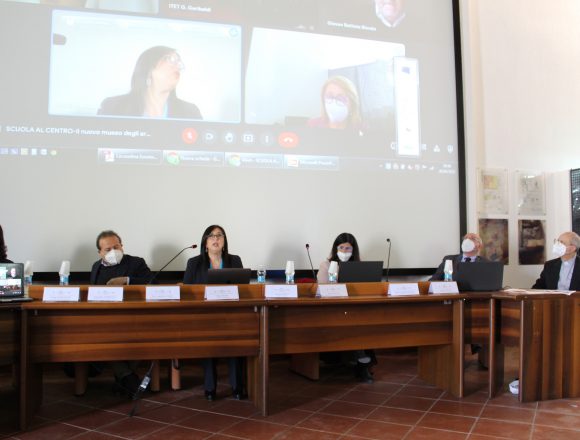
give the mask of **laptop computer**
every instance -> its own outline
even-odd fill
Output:
[[[462,262],[457,264],[456,272],[452,276],[457,283],[460,291],[496,291],[501,289],[503,285],[503,272],[504,266],[502,262],[479,262],[475,263],[471,262],[468,263]]]
[[[251,269],[247,268],[225,268],[221,269],[209,269],[207,277],[207,284],[249,284],[251,277]]]
[[[379,282],[382,280],[383,266],[383,261],[353,261],[351,262],[341,262],[339,265],[339,273],[338,280],[340,283],[355,282]]]
[[[32,299],[25,296],[24,281],[24,265],[21,263],[0,263],[0,302],[14,302],[29,301]]]

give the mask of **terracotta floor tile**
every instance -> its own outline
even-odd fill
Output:
[[[406,384],[410,382],[416,376],[407,374],[399,373],[395,373],[388,371],[376,371],[375,369],[374,376],[375,381],[387,382],[391,383],[400,384]]]
[[[34,429],[28,431],[24,433],[18,434],[14,437],[20,440],[65,440],[70,439],[87,431],[83,429],[57,422]]]
[[[476,419],[472,417],[461,416],[444,414],[428,413],[418,422],[419,426],[430,428],[460,432],[469,433]]]
[[[287,430],[287,426],[255,420],[245,420],[222,431],[221,434],[234,436],[246,439],[259,440],[268,440],[272,439],[277,435]]]
[[[244,401],[239,401],[229,399],[221,402],[219,404],[212,408],[212,412],[215,412],[234,416],[243,417],[249,417],[259,412],[252,402],[246,400]]]
[[[407,396],[397,395],[393,396],[382,405],[385,406],[423,411],[427,411],[434,405],[435,401],[431,399],[411,397]]]
[[[268,416],[264,417],[260,414],[252,416],[253,419],[259,420],[291,426],[293,426],[299,423],[307,418],[312,415],[313,412],[296,409],[291,408],[287,409],[276,410],[271,408]]]
[[[298,425],[300,427],[320,431],[338,434],[342,434],[345,433],[358,423],[358,419],[354,419],[324,414],[313,414],[313,415]]]
[[[580,437],[580,431],[576,430],[571,430],[567,429],[550,427],[544,426],[534,426],[532,436],[532,440],[578,440]]]
[[[578,414],[580,410],[580,399],[560,399],[556,400],[551,400],[538,402],[538,409],[543,410]]]
[[[178,426],[169,426],[153,433],[140,438],[140,440],[200,440],[205,439],[213,435],[212,433],[190,429]]]
[[[242,418],[226,415],[213,413],[199,412],[195,415],[181,421],[176,424],[185,427],[215,433],[219,432],[243,420]]]
[[[165,405],[160,407],[145,411],[140,412],[139,417],[150,420],[158,421],[163,423],[174,424],[180,421],[198,413],[196,410],[192,409],[174,406]]]
[[[368,420],[364,420],[351,429],[348,433],[350,435],[358,436],[370,439],[383,440],[396,440],[401,439],[411,430],[410,426]]]
[[[356,403],[360,403],[374,405],[379,405],[385,402],[391,395],[383,393],[365,391],[359,389],[348,392],[338,400]]]
[[[435,439],[440,440],[463,440],[467,439],[467,434],[463,433],[448,431],[439,430],[421,427],[415,427],[404,440],[431,440]]]
[[[479,419],[476,423],[472,431],[473,433],[478,434],[516,439],[526,440],[530,438],[532,425],[528,424],[484,419]]]
[[[477,404],[457,402],[438,400],[429,411],[435,413],[441,413],[455,415],[459,415],[473,417],[477,417],[481,412],[483,408],[483,404]]]
[[[475,403],[484,404],[489,400],[487,391],[479,391],[472,393],[466,393],[463,398],[459,398],[447,392],[444,392],[440,399],[441,400],[456,401],[454,402],[460,401],[466,403]]]
[[[517,396],[512,394],[508,392],[504,392],[504,393],[493,398],[489,400],[487,404],[493,406],[499,405],[500,406],[508,406],[521,408],[536,409],[537,405],[537,402],[520,403]]]
[[[377,408],[377,406],[338,401],[337,402],[333,402],[324,408],[320,410],[321,413],[330,414],[340,416],[356,418],[366,418],[371,412]]]
[[[532,423],[535,411],[530,409],[495,406],[486,405],[479,417],[483,418],[501,420],[515,422]]]
[[[368,416],[367,419],[371,420],[401,424],[414,426],[425,413],[421,411],[403,409],[386,407],[379,407]]]
[[[541,425],[550,426],[569,429],[580,430],[580,409],[578,409],[576,415],[568,413],[561,413],[549,411],[538,411],[534,420],[534,425]],[[579,436],[580,439],[580,433]]]
[[[135,439],[142,436],[146,433],[151,433],[167,426],[166,424],[161,423],[148,420],[137,417],[127,418],[122,420],[105,426],[98,429],[98,431],[130,439]]]
[[[376,381],[371,384],[360,384],[355,387],[353,392],[360,390],[374,393],[389,394],[394,394],[398,392],[405,384],[398,383],[384,382]]]
[[[74,440],[119,440],[119,437],[99,432],[95,431],[89,431],[85,433],[74,437]]]
[[[504,440],[512,440],[506,437],[489,436],[478,434],[471,434],[468,436],[468,440],[495,440],[499,439]]]
[[[441,397],[444,392],[440,389],[432,387],[426,387],[411,385],[407,385],[400,390],[397,394],[397,396],[417,397],[422,398],[437,399]]]
[[[120,420],[128,417],[114,412],[101,410],[93,410],[93,411],[63,419],[68,424],[82,428],[94,430],[98,428]]]
[[[339,434],[335,434],[324,432],[294,427],[277,435],[275,440],[337,440],[346,438]]]

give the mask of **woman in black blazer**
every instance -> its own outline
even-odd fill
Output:
[[[229,254],[228,249],[227,237],[224,229],[218,225],[210,225],[204,232],[201,240],[200,255],[188,260],[183,282],[185,284],[205,284],[207,280],[208,269],[235,268],[243,268],[240,256]],[[229,368],[229,378],[233,396],[237,400],[245,398],[246,394],[244,390],[244,358],[228,358]],[[216,398],[217,374],[216,368],[217,358],[203,359],[205,396],[207,400],[212,401]]]

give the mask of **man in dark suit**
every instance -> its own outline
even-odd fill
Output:
[[[472,233],[467,233],[463,238],[461,246],[462,252],[461,254],[449,255],[445,256],[434,274],[430,279],[430,281],[439,281],[444,279],[444,269],[446,260],[451,260],[453,267],[453,274],[457,274],[457,265],[462,262],[482,262],[489,261],[485,258],[480,256],[479,255],[483,247],[483,243],[481,238],[478,234]]]
[[[151,280],[152,274],[143,258],[128,255],[123,253],[123,247],[121,238],[117,233],[111,230],[107,230],[100,233],[95,241],[101,259],[93,264],[90,279],[90,284],[105,285],[147,284]],[[140,379],[134,371],[138,362],[120,361],[111,362],[116,380],[121,390],[133,397],[140,384]]]
[[[140,284],[146,284],[150,281],[152,274],[144,259],[142,258],[124,254],[122,242],[120,236],[113,231],[109,230],[100,233],[97,238],[96,245],[101,259],[94,263],[91,270],[90,284],[103,285],[117,285]]]
[[[553,248],[553,253],[557,258],[550,260],[546,262],[540,276],[531,289],[572,290],[580,290],[580,258],[578,255],[578,249],[580,249],[580,236],[574,232],[563,232],[554,243]]]

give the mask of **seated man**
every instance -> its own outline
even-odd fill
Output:
[[[123,253],[123,246],[120,236],[113,231],[109,230],[100,233],[97,238],[96,245],[101,259],[93,264],[90,279],[90,284],[103,285],[113,285],[146,284],[150,281],[152,274],[143,258],[128,255]],[[133,370],[138,362],[116,361],[112,363],[116,380],[123,391],[133,396],[140,384],[140,380]]]
[[[563,232],[554,243],[553,248],[553,253],[557,258],[550,260],[546,262],[540,276],[531,289],[574,290],[580,290],[580,258],[577,254],[580,247],[580,236],[574,232]]]
[[[463,238],[461,246],[462,254],[448,255],[444,257],[442,262],[439,266],[434,274],[430,279],[430,281],[439,281],[444,279],[444,268],[446,260],[452,260],[453,264],[453,274],[457,274],[457,265],[461,262],[484,262],[489,261],[485,258],[480,256],[479,255],[483,247],[483,243],[481,238],[478,234],[472,233],[467,233]]]

